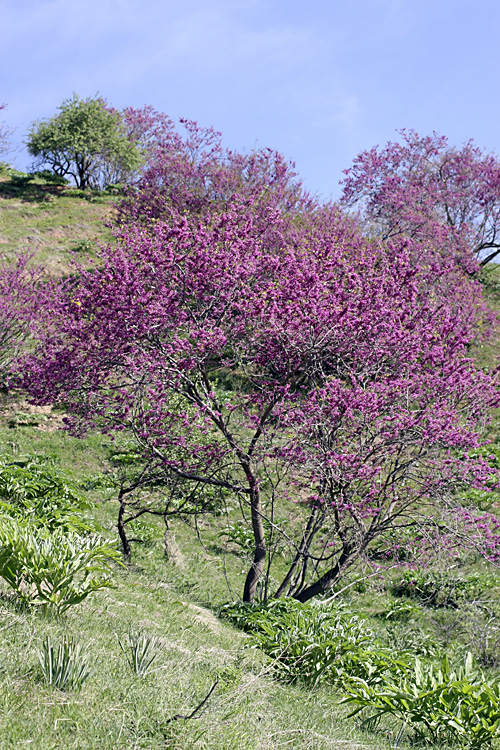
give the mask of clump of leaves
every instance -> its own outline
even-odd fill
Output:
[[[72,606],[81,602],[91,593],[112,586],[111,576],[113,563],[120,563],[120,552],[98,535],[82,536],[57,529],[50,532],[46,529],[33,530],[15,519],[2,518],[0,522],[0,576],[12,589],[23,604],[40,607],[62,613]]]
[[[80,689],[90,674],[89,662],[82,649],[81,645],[71,639],[66,638],[57,646],[52,643],[48,635],[44,641],[41,650],[37,652],[44,679],[47,685],[51,685],[61,690]]]
[[[457,614],[460,620],[462,637],[478,662],[486,667],[498,667],[500,663],[500,619],[498,609],[489,601],[487,604],[464,603]]]
[[[60,175],[56,174],[47,168],[43,170],[38,170],[31,173],[32,177],[40,179],[51,185],[62,186],[69,184],[68,180]]]
[[[404,621],[387,621],[379,634],[381,639],[384,644],[391,649],[393,653],[404,653],[411,662],[414,656],[419,656],[432,659],[439,656],[439,646],[434,635],[423,631],[421,627],[412,625]]]
[[[33,414],[21,412],[17,412],[13,417],[9,419],[8,424],[8,428],[14,428],[24,426],[35,427],[40,425],[40,423],[47,421],[47,416],[43,414]]]
[[[285,598],[258,605],[233,604],[224,606],[220,613],[239,627],[252,635],[259,647],[275,661],[275,669],[282,678],[292,681],[299,680],[314,684],[321,682],[334,683],[343,682],[354,674],[370,681],[377,681],[382,673],[390,667],[397,670],[405,668],[405,661],[397,662],[392,658],[389,650],[379,643],[374,634],[358,616],[332,609],[331,604],[318,602],[304,603]]]
[[[141,631],[136,632],[131,630],[124,644],[118,639],[119,644],[128,661],[130,667],[134,673],[140,677],[146,676],[152,669],[152,665],[159,655],[162,649],[162,645],[161,641],[158,637],[149,635]]]
[[[82,252],[83,253],[87,253],[92,252],[95,248],[95,242],[89,239],[85,239],[78,242],[74,244],[71,248],[72,252],[78,253]]]
[[[387,609],[379,615],[382,619],[393,621],[406,622],[418,616],[421,612],[420,607],[409,601],[394,600]]]
[[[33,456],[13,460],[6,457],[0,458],[0,522],[3,515],[17,519],[34,527],[52,530],[59,528],[66,531],[87,532],[95,530],[83,517],[83,511],[88,509],[89,505],[74,483],[59,468],[47,461]]]
[[[402,722],[397,744],[407,727],[411,728],[417,741],[431,740],[437,743],[455,742],[475,750],[491,746],[494,739],[500,736],[500,685],[484,683],[481,673],[474,666],[470,652],[461,665],[453,669],[445,655],[439,666],[425,664],[417,658],[412,669],[395,674],[389,671],[384,674],[377,685],[355,676],[344,686],[347,696],[341,701],[357,706],[349,716],[353,716],[365,710],[369,713],[363,724],[374,729],[383,717],[393,717]]]

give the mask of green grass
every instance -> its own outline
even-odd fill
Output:
[[[58,275],[68,272],[74,250],[78,253],[85,241],[109,242],[113,239],[111,231],[103,222],[112,218],[114,212],[113,203],[117,199],[107,195],[89,193],[86,199],[79,196],[69,187],[60,187],[46,184],[40,179],[18,186],[5,172],[0,178],[0,251],[4,257],[11,258],[18,252],[33,252],[37,263],[42,264],[50,273]]]
[[[139,564],[124,572],[116,571],[117,588],[108,593],[101,593],[58,620],[45,619],[17,609],[5,596],[0,601],[2,640],[0,648],[0,733],[3,749],[20,747],[53,748],[198,748],[358,748],[366,743],[357,741],[354,725],[343,726],[344,709],[340,709],[330,691],[304,689],[278,683],[269,677],[269,666],[259,652],[247,648],[249,638],[218,620],[212,612],[179,595],[167,564],[155,559],[155,578]],[[48,634],[54,643],[68,635],[83,646],[93,672],[80,691],[61,691],[44,685],[36,654]],[[117,640],[125,640],[130,629],[139,627],[149,635],[157,637],[163,648],[152,671],[143,679],[133,674]],[[171,720],[177,715],[189,715],[203,699],[215,682],[219,681],[201,716],[196,718]]]

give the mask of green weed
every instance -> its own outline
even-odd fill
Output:
[[[42,649],[37,652],[45,683],[55,687],[60,690],[79,690],[90,674],[89,663],[80,645],[70,639],[66,638],[56,647],[48,635],[43,642]]]

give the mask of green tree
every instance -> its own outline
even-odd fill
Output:
[[[80,99],[75,93],[72,99],[64,100],[57,115],[50,119],[34,122],[28,134],[27,147],[30,154],[35,157],[37,168],[48,167],[61,177],[72,176],[78,188],[103,188],[107,184],[130,179],[141,165],[141,152],[136,143],[127,136],[120,113],[108,107],[103,99],[97,98]]]

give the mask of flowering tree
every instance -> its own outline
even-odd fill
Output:
[[[136,141],[144,156],[145,164],[140,181],[127,191],[128,198],[119,205],[121,222],[148,222],[152,220],[174,218],[180,213],[200,217],[228,208],[236,195],[253,207],[253,225],[256,232],[267,226],[267,214],[270,209],[281,209],[283,221],[290,221],[313,206],[313,202],[303,189],[292,164],[288,162],[278,152],[265,148],[245,154],[229,150],[222,145],[221,134],[212,128],[203,128],[193,121],[181,120],[181,133],[167,116],[148,107],[138,110],[131,108],[124,110],[123,116],[129,137]]]
[[[154,457],[167,471],[186,482],[219,489],[238,497],[249,514],[254,537],[254,554],[242,597],[251,602],[266,565],[266,524],[277,534],[285,533],[274,521],[273,508],[295,498],[301,520],[286,537],[292,553],[290,569],[275,593],[289,593],[303,600],[328,589],[382,534],[401,525],[436,523],[460,483],[491,484],[491,473],[485,460],[466,458],[467,450],[478,447],[478,433],[489,407],[498,403],[495,378],[476,370],[466,355],[466,347],[476,334],[482,313],[476,283],[455,274],[452,260],[417,265],[409,242],[379,244],[360,237],[352,222],[330,207],[302,213],[299,228],[273,204],[259,207],[243,195],[201,212],[175,211],[170,202],[166,218],[122,224],[115,247],[103,247],[99,262],[60,284],[48,300],[50,310],[37,355],[22,366],[24,384],[38,400],[63,403],[71,415],[73,429],[131,433],[145,457]]]
[[[25,254],[16,258],[14,262],[10,263],[4,260],[0,264],[0,386],[1,390],[7,390],[11,362],[17,357],[23,343],[29,336],[33,321],[37,318],[41,308],[41,299],[36,292],[36,287],[41,278],[41,269],[29,266],[31,257]]]
[[[430,244],[441,253],[451,255],[471,273],[475,267],[474,258],[484,266],[500,253],[500,162],[496,156],[485,154],[470,141],[460,149],[449,146],[447,138],[436,135],[422,137],[413,131],[401,131],[402,143],[389,142],[382,150],[376,147],[357,156],[352,166],[345,173],[342,201],[345,205],[359,207],[372,230],[384,240],[404,236],[424,241],[427,252]]]

